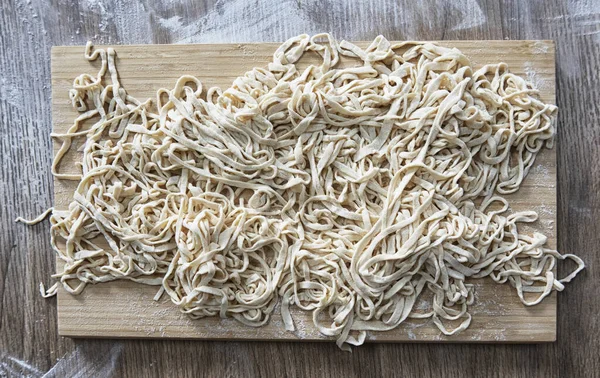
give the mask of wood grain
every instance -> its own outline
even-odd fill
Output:
[[[212,317],[194,321],[179,312],[167,297],[157,304],[151,300],[158,289],[128,282],[114,282],[106,284],[89,285],[81,296],[73,296],[60,289],[58,296],[58,331],[61,336],[87,337],[186,338],[240,340],[332,340],[321,335],[313,325],[310,313],[299,311],[292,313],[298,328],[296,332],[285,332],[280,314],[276,310],[269,324],[259,328],[247,327],[231,319]],[[184,45],[115,46],[121,83],[128,93],[141,100],[153,96],[159,88],[171,88],[182,74],[195,75],[204,85],[227,88],[235,78],[256,66],[265,67],[279,44],[201,44]],[[556,337],[556,299],[554,295],[538,306],[525,307],[511,287],[494,283],[491,279],[475,280],[477,301],[472,308],[473,321],[468,330],[451,337],[444,336],[431,320],[410,320],[394,330],[374,333],[368,337],[370,341],[529,342],[543,342],[554,341]],[[555,103],[554,44],[550,41],[462,41],[441,43],[446,46],[458,48],[469,57],[475,67],[502,61],[507,63],[512,72],[532,79],[539,88],[542,100]],[[537,209],[541,218],[527,230],[534,230],[549,235],[549,245],[555,246],[556,196],[556,150],[543,150],[532,172],[525,181],[522,190],[510,197],[514,211]],[[90,64],[83,56],[83,47],[53,47],[52,52],[53,126],[56,133],[65,133],[78,114],[72,107],[68,95],[73,79],[81,73],[94,73],[97,64]],[[77,182],[54,179],[55,208],[66,209],[72,200],[72,194]],[[75,172],[81,157],[74,146],[62,162],[63,171]],[[304,65],[318,63],[316,55],[308,54],[299,63]],[[54,144],[55,154],[61,146],[57,140]],[[429,308],[431,303],[422,302]],[[368,43],[358,43],[364,47]]]
[[[600,104],[600,2],[569,0],[528,1],[508,0],[373,0],[358,2],[335,0],[290,0],[274,1],[213,0],[127,1],[4,0],[0,14],[0,217],[0,376],[62,377],[83,376],[108,377],[211,377],[218,376],[269,377],[414,377],[597,377],[600,367],[597,355],[600,348],[600,276],[598,247],[600,243]],[[579,254],[589,267],[558,295],[557,342],[533,345],[445,344],[367,344],[346,355],[331,343],[189,341],[185,340],[80,340],[57,336],[56,299],[41,299],[36,286],[54,271],[54,256],[49,246],[47,222],[30,228],[12,222],[18,215],[34,216],[53,204],[52,178],[48,168],[52,157],[51,128],[50,46],[83,44],[90,39],[99,44],[198,43],[227,43],[281,41],[303,32],[311,33],[329,31],[339,38],[369,40],[380,33],[393,40],[551,39],[556,42],[557,103],[560,108],[557,153],[557,231],[559,251]]]

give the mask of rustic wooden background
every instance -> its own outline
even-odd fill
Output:
[[[409,376],[564,377],[599,376],[600,273],[596,266],[600,261],[600,115],[600,1],[502,1],[480,0],[418,1],[373,0],[364,2],[292,0],[275,1],[211,0],[118,1],[114,0],[2,0],[0,7],[0,208],[0,376],[64,377],[179,376]],[[340,39],[367,40],[380,33],[391,39],[554,39],[557,47],[557,100],[560,108],[558,139],[558,244],[560,251],[580,254],[589,266],[559,297],[558,342],[551,344],[530,345],[424,344],[368,344],[346,354],[330,343],[308,343],[70,340],[56,336],[56,299],[45,300],[38,295],[38,281],[48,282],[48,275],[55,270],[49,243],[47,222],[30,228],[12,222],[17,215],[34,216],[52,204],[52,180],[49,170],[51,158],[50,47],[54,45],[82,45],[89,39],[99,43],[163,43],[279,41],[303,32],[312,33],[328,30]]]

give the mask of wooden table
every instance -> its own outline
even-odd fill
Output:
[[[383,0],[351,5],[341,0],[332,2],[299,0],[277,2],[217,1],[165,1],[158,5],[146,0],[121,4],[117,0],[69,2],[9,0],[3,2],[0,14],[0,153],[2,159],[0,196],[0,377],[17,375],[42,376],[194,376],[432,376],[591,377],[600,374],[599,358],[600,273],[596,266],[600,261],[600,127],[600,5],[591,1],[499,2],[469,0],[420,2]],[[55,299],[45,300],[39,296],[37,284],[54,271],[54,258],[49,246],[47,222],[30,228],[12,222],[17,215],[33,216],[52,204],[50,119],[50,45],[84,44],[88,38],[98,43],[144,43],[280,41],[303,32],[331,31],[338,39],[367,40],[380,33],[391,39],[554,39],[557,47],[557,101],[560,108],[558,134],[558,246],[561,251],[578,253],[589,266],[559,297],[558,342],[551,344],[528,345],[434,344],[367,344],[348,355],[329,343],[308,343],[74,340],[57,337]]]

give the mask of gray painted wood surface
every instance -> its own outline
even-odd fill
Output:
[[[292,0],[284,1],[213,1],[169,0],[153,3],[147,0],[126,1],[2,0],[0,15],[0,165],[0,376],[188,376],[432,376],[591,377],[600,375],[599,349],[600,273],[596,267],[600,261],[600,113],[600,1],[502,1],[470,0],[438,1],[386,0],[361,2]],[[551,344],[529,345],[501,345],[371,344],[356,348],[352,354],[341,352],[333,343],[312,343],[72,340],[57,337],[55,299],[45,300],[39,296],[37,284],[54,271],[54,258],[49,246],[47,222],[30,228],[12,222],[17,215],[34,216],[53,202],[51,181],[50,52],[51,45],[82,45],[89,39],[99,43],[155,43],[281,41],[300,32],[312,33],[329,31],[339,38],[367,40],[380,33],[391,39],[554,39],[557,47],[557,101],[559,106],[558,157],[558,244],[560,251],[580,254],[589,266],[559,297],[558,342]]]

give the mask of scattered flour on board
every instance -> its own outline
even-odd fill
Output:
[[[478,314],[485,315],[502,316],[509,315],[511,309],[506,306],[502,293],[508,290],[512,291],[512,288],[504,286],[493,286],[491,290],[485,290],[483,285],[477,284],[474,288],[473,294],[474,298],[474,302],[470,309],[471,314],[476,318]]]
[[[473,332],[470,339],[473,341],[481,341],[486,332],[487,331],[483,328],[478,328],[480,329],[473,329]]]
[[[505,341],[506,339],[506,328],[502,328],[497,330],[499,331],[495,334],[494,339],[496,341]]]
[[[524,67],[524,72],[526,76],[527,81],[533,84],[534,88],[540,91],[544,91],[550,89],[550,82],[539,73],[534,66],[532,62],[526,60]]]
[[[247,338],[264,339],[264,328],[246,327],[233,318],[221,319],[217,317],[204,318],[207,323],[202,323],[202,319],[194,319],[178,310],[168,298],[164,297],[157,302],[152,300],[152,296],[149,292],[145,291],[126,303],[129,309],[125,312],[132,314],[138,314],[131,326],[134,331],[150,337],[159,337],[180,336],[182,332],[191,337],[206,336],[211,334],[216,338],[224,338],[243,339]],[[312,322],[311,315],[297,309],[292,309],[292,315],[294,322],[295,330],[291,332],[286,330],[280,315],[279,304],[277,304],[268,323],[269,334],[274,332],[282,338],[313,339],[326,337],[319,334]]]
[[[527,176],[529,178],[531,178],[536,186],[540,186],[553,188],[556,186],[554,182],[554,177],[550,175],[550,171],[547,166],[541,164],[537,164],[531,168]]]
[[[556,215],[555,208],[549,206],[545,204],[537,205],[533,210],[538,214],[538,218],[542,225],[541,230],[539,226],[535,228],[537,231],[541,231],[545,234],[550,238],[554,233],[554,228],[553,226],[555,221]]]
[[[404,327],[406,330],[407,335],[410,340],[415,340],[417,339],[417,335],[415,334],[415,330],[425,326],[427,325],[431,326],[432,325],[427,322],[419,321],[419,322],[412,320],[408,319],[404,324]]]
[[[549,52],[551,44],[550,46],[548,43],[541,41],[534,41],[532,45],[532,51],[536,54],[545,54]]]
[[[551,180],[550,170],[545,165],[541,164],[536,164],[530,171],[528,176],[532,178],[535,185],[540,187],[544,187],[555,188],[556,186],[553,180]],[[554,223],[554,219],[556,214],[556,210],[554,206],[550,206],[544,203],[539,204],[541,205],[536,206],[533,210],[537,212],[541,219],[547,220],[547,222],[550,222],[550,225]]]
[[[295,327],[295,331],[293,333],[300,339],[306,339],[311,336],[314,336],[314,327],[315,328],[311,321],[309,324],[310,319],[300,318],[296,317],[298,318],[294,320]],[[312,330],[313,332],[309,332]]]

